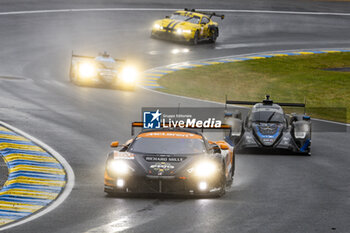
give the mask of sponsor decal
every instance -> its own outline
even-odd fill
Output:
[[[183,128],[220,128],[221,126],[221,121],[217,120],[214,118],[210,118],[206,120],[198,120],[195,118],[191,118],[193,119],[181,120],[175,120],[169,119],[167,123],[165,119],[164,118],[162,122],[163,124],[163,128],[174,128],[178,127]]]
[[[218,120],[213,117],[211,117],[204,119],[198,119],[190,114],[162,114],[158,108],[156,111],[143,111],[143,129],[148,129],[169,128],[220,128],[222,124],[222,120]]]
[[[115,151],[114,154],[114,159],[117,160],[133,160],[135,159],[135,155],[131,153],[127,152],[123,152]]]
[[[153,171],[158,172],[158,176],[163,175],[163,173],[173,169],[175,168],[172,164],[164,162],[159,162],[161,163],[157,163],[150,166],[150,169],[155,170]]]
[[[154,112],[150,111],[147,111],[143,112],[143,128],[146,129],[156,129],[161,127],[161,117],[162,113],[159,112],[159,109],[156,109],[158,110]]]
[[[173,157],[157,156],[146,156],[144,157],[146,161],[151,162],[181,162],[187,158],[185,157]]]
[[[169,169],[174,169],[174,166],[169,163],[161,162],[159,163],[157,163],[150,166],[151,169],[156,170],[162,169],[166,171],[171,170]]]

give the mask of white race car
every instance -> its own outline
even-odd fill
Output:
[[[111,87],[119,87],[127,89],[134,89],[138,80],[138,73],[136,68],[129,65],[126,65],[125,60],[115,59],[105,52],[97,57],[84,56],[72,54],[70,70],[70,81],[77,85],[101,85]]]

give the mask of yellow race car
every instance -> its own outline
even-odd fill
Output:
[[[151,38],[160,38],[188,42],[193,44],[197,44],[200,40],[208,40],[213,43],[214,43],[219,35],[218,23],[213,21],[210,19],[214,16],[224,19],[224,15],[219,15],[214,12],[203,12],[195,11],[195,9],[189,10],[184,8],[184,10],[174,12],[171,16],[167,16],[163,19],[155,21],[152,28]]]

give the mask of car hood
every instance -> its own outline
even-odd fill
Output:
[[[182,21],[175,20],[171,19],[165,19],[157,21],[154,23],[158,24],[163,27],[163,29],[167,30],[171,29],[184,28],[188,28],[190,23]]]

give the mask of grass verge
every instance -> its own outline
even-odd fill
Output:
[[[305,97],[307,101],[307,113],[313,117],[324,119],[350,123],[350,76],[350,72],[336,71],[326,70],[334,68],[350,67],[350,53],[329,53],[327,54],[303,55],[280,57],[276,57],[264,59],[243,61],[232,63],[205,66],[191,69],[180,70],[164,76],[159,80],[159,84],[164,87],[160,91],[179,95],[220,102],[224,102],[226,94],[228,99],[239,100],[257,101],[261,100],[266,94],[270,94],[272,99],[278,102],[304,102]]]

